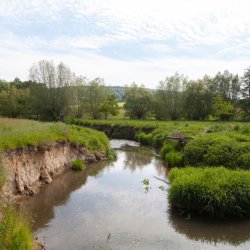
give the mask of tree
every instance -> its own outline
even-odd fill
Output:
[[[219,119],[224,121],[229,119],[232,114],[234,106],[229,102],[224,100],[222,96],[219,94],[217,94],[214,99],[213,105],[212,108],[212,113],[214,116],[219,118]]]
[[[165,80],[161,81],[160,82],[157,90],[154,96],[154,108],[155,114],[157,119],[163,120],[170,119],[175,120],[179,118],[180,118],[182,111],[183,106],[182,97],[183,91],[184,91],[187,80],[185,76],[183,75],[179,75],[177,72],[176,74],[170,77],[166,77]]]
[[[14,117],[25,117],[29,116],[31,112],[30,101],[30,93],[29,89],[17,89],[17,88],[13,86],[7,91],[2,91],[0,94],[0,114],[4,116],[16,118]]]
[[[86,111],[87,112],[88,112],[93,119],[97,119],[100,118],[101,113],[100,110],[101,105],[107,97],[108,93],[104,83],[104,80],[100,78],[97,78],[93,80],[89,82],[89,83],[86,87],[83,99],[83,104]]]
[[[183,95],[183,110],[186,117],[190,120],[203,120],[207,118],[211,111],[212,98],[211,97],[202,80],[199,80],[195,81],[189,81],[186,85],[186,89]]]
[[[77,110],[76,108],[76,110],[75,117],[80,118],[82,117],[84,108],[84,100],[85,96],[84,95],[86,88],[86,78],[85,78],[81,76],[80,77],[76,77],[74,86],[73,86],[75,101]]]
[[[144,119],[152,110],[152,93],[143,86],[144,85],[139,86],[136,84],[134,82],[131,86],[126,88],[125,93],[125,103],[124,107],[126,111],[130,118],[140,119]]]
[[[112,94],[107,96],[106,100],[104,100],[99,109],[100,112],[104,114],[105,121],[107,118],[109,113],[110,114],[114,116],[118,114],[119,112],[119,108],[118,103],[117,103],[115,94]]]
[[[32,84],[31,88],[31,92],[33,102],[34,112],[39,115],[43,118],[51,120],[57,120],[62,119],[65,115],[68,107],[69,99],[69,94],[68,87],[73,84],[74,79],[74,75],[68,67],[62,63],[58,64],[57,66],[51,61],[42,60],[32,66],[30,70],[30,79],[36,84]]]
[[[246,69],[243,76],[241,80],[242,82],[242,87],[241,91],[243,98],[240,103],[241,107],[244,112],[244,115],[243,115],[246,120],[250,119],[250,67]]]

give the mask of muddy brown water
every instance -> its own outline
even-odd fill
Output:
[[[187,214],[183,214],[179,211],[170,211],[167,199],[167,193],[168,185],[154,178],[155,176],[165,180],[168,170],[161,160],[157,158],[151,149],[140,147],[133,143],[131,147],[119,148],[129,142],[118,140],[113,140],[111,145],[116,148],[117,160],[110,162],[109,161],[92,164],[88,170],[83,172],[68,171],[54,180],[52,184],[44,186],[39,194],[22,204],[21,208],[28,214],[31,220],[35,236],[44,244],[48,250],[80,250],[99,249],[116,250],[139,249],[152,250],[156,249],[173,250],[221,249],[225,250],[238,249],[250,250],[250,221],[245,219],[240,221],[213,221]],[[145,190],[142,182],[145,178],[149,179],[149,192]],[[163,186],[165,190],[161,190],[158,186]]]

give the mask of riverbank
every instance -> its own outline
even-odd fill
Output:
[[[61,123],[47,123],[17,119],[10,119],[0,118],[0,157],[1,161],[0,172],[0,177],[1,199],[4,204],[1,210],[0,225],[0,230],[2,237],[0,240],[0,245],[7,249],[30,249],[32,234],[25,220],[15,213],[11,208],[6,211],[5,207],[12,203],[21,199],[26,196],[34,195],[39,189],[41,185],[51,183],[56,176],[62,173],[67,169],[70,168],[73,161],[78,159],[87,163],[107,159],[109,152],[109,142],[104,133],[87,128],[83,128],[72,125],[68,125]],[[26,233],[15,235],[18,231],[23,231]],[[20,237],[15,241],[13,237]],[[9,227],[11,230],[4,230]],[[7,240],[9,236],[10,240]]]

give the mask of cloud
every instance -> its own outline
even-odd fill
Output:
[[[249,10],[250,4],[248,0],[217,0],[188,0],[104,0],[22,0],[18,1],[10,0],[1,0],[0,7],[0,18],[2,22],[0,29],[0,77],[10,79],[16,76],[27,78],[29,68],[33,62],[45,58],[64,61],[78,74],[83,74],[90,78],[99,76],[104,77],[107,83],[120,85],[134,81],[145,83],[149,86],[155,86],[157,82],[167,75],[178,71],[194,78],[201,77],[204,73],[213,74],[220,70],[228,69],[235,73],[240,73],[249,65],[250,43],[250,19]]]

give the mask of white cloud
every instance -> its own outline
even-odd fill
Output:
[[[45,58],[64,61],[78,74],[83,74],[89,78],[104,77],[107,83],[116,84],[124,84],[134,81],[141,82],[153,87],[164,77],[177,71],[193,78],[198,78],[205,74],[213,74],[220,70],[228,69],[235,73],[241,73],[249,65],[250,43],[249,45],[250,29],[249,0],[188,0],[94,0],[22,0],[18,1],[10,0],[0,0],[0,16],[17,24],[21,27],[25,24],[47,23],[59,23],[65,12],[79,24],[79,34],[72,36],[63,35],[50,38],[42,32],[37,36],[20,37],[10,31],[0,36],[0,77],[10,79],[18,76],[24,79],[27,78],[29,68],[33,62]],[[126,61],[105,57],[99,53],[104,47],[129,43],[133,44],[134,42],[142,44],[148,51],[162,53],[161,58],[143,56],[148,60],[142,60],[135,58]],[[174,52],[181,53],[190,52],[190,57],[174,56]],[[86,33],[86,26],[80,26],[87,19],[91,35]],[[195,53],[204,47],[206,51],[201,54]],[[96,26],[102,30],[102,34],[97,31]]]

